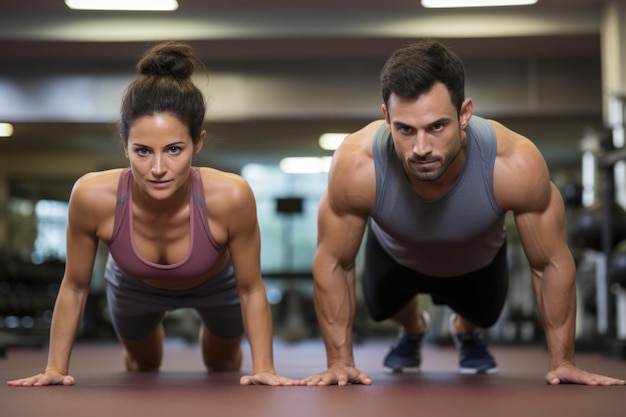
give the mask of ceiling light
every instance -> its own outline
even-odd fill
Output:
[[[336,150],[337,148],[349,133],[325,133],[320,136],[319,140],[319,144],[322,149],[329,150]]]
[[[135,11],[170,11],[177,10],[178,6],[177,0],[65,0],[65,4],[71,9],[80,10],[112,10]]]
[[[298,174],[309,174],[324,173],[329,171],[332,158],[330,157],[288,157],[282,159],[279,164],[280,169],[285,173]]]
[[[426,8],[450,8],[473,7],[505,6],[530,5],[537,3],[538,0],[422,0],[421,5]]]
[[[9,123],[0,123],[0,137],[11,137],[13,134],[14,129],[12,125]]]

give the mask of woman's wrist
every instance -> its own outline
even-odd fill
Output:
[[[46,368],[45,374],[55,373],[60,374],[64,376],[68,375],[67,374],[66,372],[58,368],[48,368],[47,370]]]

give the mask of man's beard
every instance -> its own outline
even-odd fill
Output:
[[[441,178],[451,164],[459,155],[461,151],[461,145],[459,140],[459,145],[451,150],[443,156],[438,156],[428,155],[424,157],[418,157],[414,155],[405,161],[405,168],[412,174],[414,178],[420,181],[429,182],[435,181]],[[423,167],[419,164],[426,162],[435,162],[435,166]]]

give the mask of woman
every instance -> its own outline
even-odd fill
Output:
[[[260,238],[253,193],[242,177],[213,169],[192,167],[192,158],[200,152],[206,133],[202,128],[205,111],[204,96],[191,80],[193,70],[203,66],[187,44],[168,42],[153,47],[137,64],[138,77],[127,88],[121,106],[121,137],[130,168],[89,173],[76,182],[70,198],[68,219],[66,268],[53,314],[48,362],[45,373],[8,382],[12,386],[73,385],[76,380],[68,373],[71,350],[82,318],[99,240],[106,243],[110,253],[105,273],[108,302],[114,329],[125,349],[125,364],[128,371],[157,371],[161,365],[164,333],[162,323],[164,312],[178,308],[193,308],[200,314],[202,356],[207,369],[215,371],[239,371],[242,360],[241,343],[245,329],[252,351],[253,373],[242,377],[241,384],[291,385],[295,382],[275,374],[272,349],[272,321],[260,269]]]

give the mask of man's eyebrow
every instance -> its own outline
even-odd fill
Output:
[[[446,117],[442,117],[427,124],[428,128],[429,127],[440,124],[446,124],[450,123],[451,119],[452,118]],[[412,125],[401,121],[395,120],[397,121],[392,121],[392,124],[397,127],[402,127],[415,128]]]
[[[401,121],[393,121],[392,124],[397,127],[408,127],[412,128],[413,127],[409,124],[405,123]]]
[[[429,126],[431,126],[439,124],[445,124],[449,123],[451,119],[448,117],[443,117],[430,123]]]

